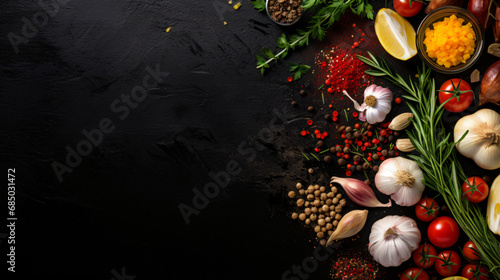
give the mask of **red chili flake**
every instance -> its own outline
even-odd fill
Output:
[[[346,176],[351,176],[352,172],[349,170],[346,171]]]
[[[308,120],[307,123],[308,125],[312,125],[313,123],[313,121],[312,120]]]
[[[348,148],[349,148],[351,143],[349,143],[344,146]],[[350,139],[349,142],[351,141]]]
[[[399,156],[399,152],[396,152],[395,155],[398,156]]]
[[[333,93],[334,92],[333,87],[332,89],[331,87],[327,89],[328,94],[329,93]]]
[[[320,137],[322,140],[325,139],[325,136],[321,135],[321,137]]]
[[[380,157],[382,154],[381,152],[377,152],[377,153]]]
[[[299,133],[303,136],[306,136],[307,134],[307,132],[305,131],[301,131],[301,133]]]
[[[320,131],[319,130],[315,130],[314,133],[316,134],[320,134]]]
[[[343,138],[346,138],[346,135],[344,134],[342,134],[341,137],[341,138],[345,139]]]
[[[362,146],[363,144],[363,142],[362,141],[358,141],[357,144],[358,146]]]
[[[395,103],[398,104],[400,104],[402,100],[400,100],[402,99],[398,97],[395,99]]]
[[[326,81],[325,79],[325,84],[327,85],[331,85],[329,84],[331,83],[329,79],[327,79]]]
[[[336,111],[335,111],[331,114],[334,116],[338,116],[338,112]]]
[[[370,156],[366,159],[369,161],[372,161],[372,158]]]
[[[394,150],[398,150],[397,146],[394,146],[393,150],[394,148]]]
[[[331,103],[329,106],[329,108],[332,108],[333,107]]]
[[[336,116],[332,117],[332,120],[335,122],[338,120]]]
[[[370,143],[369,142],[365,142],[364,145],[365,147],[369,147],[370,145]]]
[[[349,154],[345,154],[344,157],[344,159],[349,159]]]
[[[358,117],[358,112],[354,112],[351,114],[355,117]],[[359,128],[359,124],[357,124],[355,124],[355,128],[357,129],[360,129]],[[357,128],[356,127],[356,125],[357,125]]]
[[[322,136],[327,137],[328,135],[328,133],[326,131],[322,133]]]
[[[387,131],[390,135],[391,134],[394,132],[390,129],[387,129]]]
[[[315,148],[315,150],[314,148],[315,152],[319,153],[321,151],[320,148]]]
[[[356,26],[356,24],[354,22],[352,26],[354,29]]]
[[[321,65],[324,67],[326,67],[327,63],[326,62],[322,62]]]
[[[365,36],[365,33],[363,31],[362,36]]]
[[[370,137],[374,134],[370,131],[368,131],[367,134],[368,137]]]
[[[388,134],[387,130],[386,129],[382,129],[380,132],[380,135],[385,136]]]
[[[341,153],[339,152],[337,152],[336,156],[339,157],[341,157]]]
[[[288,77],[287,81],[288,79],[288,82],[292,82],[293,81],[293,77],[289,76],[291,77]]]
[[[377,147],[377,150],[380,151],[383,149],[381,147]]]
[[[347,164],[347,169],[350,169],[352,165],[351,164]]]
[[[358,165],[358,162],[356,161],[353,162],[354,165]]]
[[[359,43],[358,42],[354,42],[353,47],[358,47],[359,45]]]
[[[352,140],[349,140],[349,144],[352,144],[353,143]]]
[[[365,145],[364,147],[363,145],[361,148],[362,151],[365,151],[366,149]]]
[[[377,139],[372,139],[372,143],[375,144],[377,144],[377,141],[380,141]]]
[[[348,144],[349,142],[348,138],[347,140],[346,138],[344,141],[345,144]]]
[[[381,161],[384,161],[385,159],[384,155],[383,157],[382,155],[380,158]]]
[[[321,137],[321,135],[320,134],[316,134],[316,136],[319,140]]]
[[[368,156],[372,156],[372,153],[368,153]]]
[[[360,124],[358,123],[357,122],[354,126],[355,129],[359,129],[360,128]],[[357,113],[355,112],[353,114],[354,117],[357,117]],[[356,113],[356,115],[354,114]]]

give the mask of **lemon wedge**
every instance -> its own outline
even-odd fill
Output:
[[[442,280],[468,280],[467,278],[460,276],[453,276],[445,278]]]
[[[402,17],[393,10],[385,8],[382,8],[377,14],[375,21],[375,32],[382,46],[389,54],[398,59],[403,60],[407,60],[416,55],[417,54],[416,43],[416,33],[413,27],[406,19]]]

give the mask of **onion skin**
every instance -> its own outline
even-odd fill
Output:
[[[486,30],[491,23],[489,19],[489,12],[491,7],[492,15],[494,10],[493,10],[495,5],[493,5],[491,0],[470,0],[467,7],[468,11],[472,13],[478,20],[482,26],[483,30]]]
[[[499,42],[500,40],[500,6],[497,6],[496,9],[495,14],[496,20],[494,24],[493,22],[493,30],[495,41],[495,42]]]
[[[489,67],[486,71],[483,77],[481,84],[479,98],[479,106],[480,106],[486,103],[493,103],[500,106],[500,60]]]
[[[438,8],[446,6],[461,6],[463,2],[463,0],[431,0],[429,4],[427,6],[425,10],[426,15],[427,14]]]

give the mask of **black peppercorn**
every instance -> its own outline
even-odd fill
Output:
[[[345,130],[347,131],[345,132],[351,132],[352,131],[352,127],[348,126],[347,126]]]
[[[362,158],[358,155],[355,155],[353,158],[354,161],[359,162],[361,159]]]
[[[363,168],[362,165],[357,165],[356,168],[357,171],[362,171]]]
[[[325,155],[324,160],[326,163],[330,163],[332,161],[332,157],[330,156],[326,156]]]
[[[393,142],[394,141],[394,137],[395,136],[392,135],[388,136],[388,140],[389,142]]]
[[[291,104],[292,106],[296,106],[297,105],[297,101],[292,101]]]
[[[399,136],[400,132],[396,131],[394,131],[393,134],[395,136]]]
[[[379,155],[375,153],[375,154],[372,155],[372,159],[374,160],[378,160],[379,159]]]
[[[366,161],[363,165],[363,169],[367,170],[368,169],[370,168],[370,163],[369,165]]]
[[[299,91],[300,96],[301,95],[305,95],[306,91],[305,93],[305,89],[304,91],[303,89]]]
[[[394,157],[395,155],[395,151],[394,150],[390,150],[388,153],[389,157]]]
[[[319,140],[316,144],[317,147],[322,147],[324,144],[325,143],[321,140]]]
[[[374,172],[378,172],[379,168],[379,166],[378,165],[374,165],[376,166],[372,166],[374,167],[372,168]]]
[[[310,112],[314,111],[314,107],[313,106],[309,106],[308,109],[309,113]]]
[[[388,155],[388,151],[384,149],[384,150],[381,151],[382,156],[384,156],[384,157]]]
[[[343,150],[341,146],[336,146],[336,152],[342,152]]]
[[[346,160],[342,158],[341,157],[338,161],[338,164],[342,166],[346,164]]]
[[[344,153],[346,154],[350,152],[350,149],[347,147],[346,146],[343,150],[343,154]]]

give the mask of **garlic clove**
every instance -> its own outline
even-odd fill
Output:
[[[410,139],[408,138],[404,138],[406,139],[398,139],[396,142],[396,146],[398,149],[399,150],[403,152],[411,152],[415,150],[415,148]]]
[[[411,113],[402,113],[394,118],[389,125],[388,128],[392,130],[399,131],[403,130],[411,124],[411,122],[410,118],[413,118],[413,114]]]
[[[353,210],[346,214],[345,214],[339,222],[336,229],[328,239],[327,245],[332,245],[333,241],[342,239],[350,237],[356,235],[365,225],[368,214],[368,210]]]
[[[350,178],[346,178],[332,177],[331,183],[337,183],[341,185],[350,199],[357,204],[362,206],[369,207],[389,207],[393,204],[389,199],[389,202],[385,204],[381,203],[377,198],[373,190],[367,184],[360,180]]]

